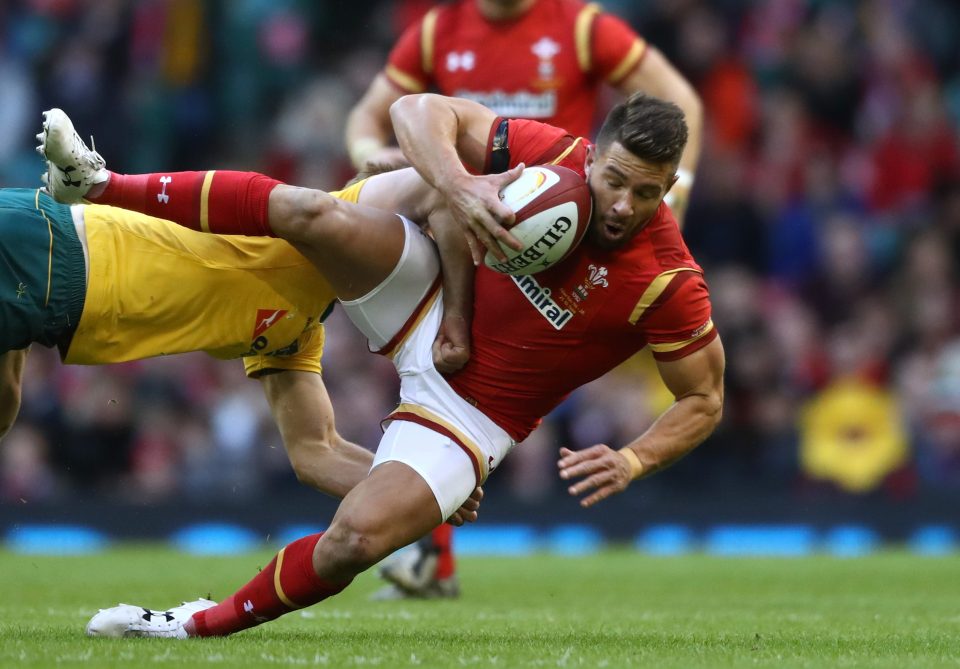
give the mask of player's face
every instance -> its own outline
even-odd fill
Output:
[[[587,175],[594,201],[594,208],[588,235],[594,245],[607,249],[615,249],[627,243],[655,213],[661,202],[676,178],[674,165],[647,162],[630,153],[619,142],[614,142],[602,153],[591,153],[587,160]]]

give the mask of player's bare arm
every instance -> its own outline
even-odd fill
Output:
[[[474,297],[473,293],[475,269],[466,239],[448,207],[441,207],[432,212],[428,218],[430,229],[437,243],[442,269],[444,314],[438,334],[433,347],[434,366],[442,373],[452,373],[463,367],[470,358],[470,331],[472,320]]]
[[[683,110],[688,130],[688,140],[680,161],[678,173],[681,177],[671,190],[667,200],[678,222],[682,227],[693,176],[698,166],[701,150],[703,119],[704,114],[702,100],[687,79],[652,45],[648,45],[647,50],[639,66],[620,83],[618,89],[627,96],[641,90],[662,99],[672,101]]]
[[[475,262],[483,261],[477,240],[502,260],[506,259],[496,240],[520,251],[523,245],[504,228],[514,222],[514,213],[499,200],[499,192],[504,186],[517,178],[523,169],[517,168],[501,175],[474,176],[469,173],[464,165],[478,172],[484,167],[490,130],[497,117],[492,111],[472,101],[429,94],[403,96],[391,106],[391,116],[399,144],[405,155],[425,180],[445,195],[455,219],[465,226]]]
[[[359,194],[358,204],[400,214],[415,222],[425,222],[431,213],[445,206],[445,197],[424,180],[422,176],[413,168],[403,168],[377,174],[367,178]]]
[[[354,106],[347,118],[345,134],[348,151],[354,167],[359,170],[363,169],[369,164],[397,164],[406,160],[398,147],[390,145],[393,135],[390,120],[389,107],[404,94],[389,82],[386,76],[382,72],[374,80],[359,102]]]
[[[28,349],[9,351],[0,355],[0,440],[4,437],[14,423],[20,408],[21,401],[22,379],[24,366]]]
[[[560,478],[575,481],[567,490],[573,496],[587,495],[580,500],[581,506],[588,507],[624,490],[634,479],[644,477],[669,466],[691,451],[710,435],[720,421],[723,402],[723,385],[724,355],[721,340],[717,338],[705,347],[679,360],[667,362],[658,361],[658,370],[667,387],[674,395],[675,401],[654,423],[647,431],[619,452],[603,444],[579,451],[561,448],[558,464]]]
[[[264,373],[259,378],[276,424],[279,430],[290,461],[299,481],[331,496],[341,498],[367,475],[372,464],[372,453],[342,438],[335,429],[334,412],[320,373],[290,370],[278,370],[271,373]]]
[[[276,424],[280,432],[290,461],[299,481],[319,491],[341,499],[369,474],[374,459],[371,452],[345,439],[335,429],[333,409],[320,373],[290,370],[277,370],[272,373],[262,374],[259,378]],[[478,487],[449,520],[450,524],[459,525],[477,520],[479,506],[483,496],[482,490]]]

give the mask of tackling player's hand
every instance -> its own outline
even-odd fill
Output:
[[[564,480],[581,479],[568,487],[569,494],[573,496],[588,495],[580,500],[580,506],[587,508],[614,494],[622,492],[629,484],[631,480],[630,466],[625,457],[606,445],[600,444],[577,452],[567,448],[560,448],[558,466],[560,478]]]
[[[470,331],[465,318],[454,315],[445,315],[433,344],[432,351],[435,368],[442,373],[453,373],[462,368],[468,361],[470,357]]]
[[[478,517],[478,511],[483,495],[483,491],[481,487],[476,487],[469,497],[463,504],[446,522],[451,525],[457,527],[461,526],[467,522],[475,522]]]
[[[521,164],[505,173],[492,175],[474,176],[464,179],[445,193],[454,218],[464,226],[474,263],[478,265],[483,262],[484,250],[476,243],[478,242],[502,262],[507,259],[497,240],[516,251],[524,248],[522,242],[508,232],[506,226],[512,225],[515,219],[514,212],[500,200],[499,193],[507,185],[518,178],[525,167]]]

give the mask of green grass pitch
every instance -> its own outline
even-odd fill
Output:
[[[121,601],[161,608],[211,593],[216,599],[228,595],[271,557],[268,552],[231,557],[188,557],[165,548],[132,545],[85,557],[36,557],[0,552],[0,667],[185,667],[203,665],[226,667],[610,667],[690,668],[695,667],[960,667],[960,558],[921,558],[903,553],[884,553],[865,558],[733,559],[696,555],[659,559],[617,549],[589,557],[468,558],[459,562],[464,595],[457,601],[371,602],[367,598],[380,584],[373,574],[365,574],[341,596],[262,627],[229,638],[181,641],[87,639],[83,627],[97,608]]]

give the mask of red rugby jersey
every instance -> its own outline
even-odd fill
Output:
[[[509,277],[481,267],[476,274],[472,358],[462,371],[447,378],[452,387],[519,441],[526,437],[568,393],[610,370],[649,344],[657,360],[677,360],[709,344],[717,335],[713,325],[708,291],[699,266],[690,255],[668,206],[662,204],[653,218],[626,246],[610,252],[596,248],[586,240],[565,260],[552,268],[528,277]],[[587,142],[552,126],[524,120],[509,123],[510,165],[555,162],[583,174]]]
[[[646,50],[646,43],[623,21],[579,0],[538,0],[531,9],[515,19],[493,22],[481,15],[474,0],[461,0],[432,9],[423,20],[405,31],[390,54],[385,72],[390,82],[408,94],[434,89],[444,94],[478,101],[504,117],[540,119],[584,136],[590,134],[601,83],[618,84],[639,64]]]

